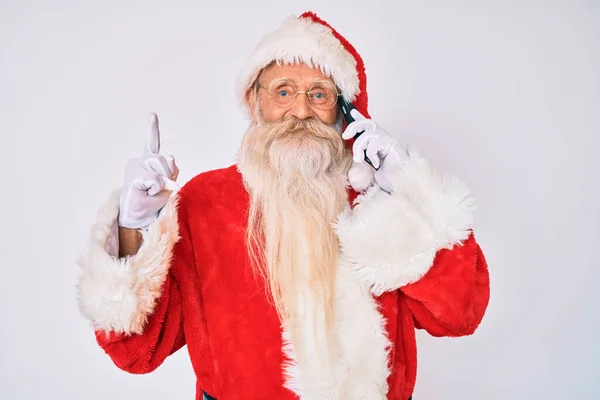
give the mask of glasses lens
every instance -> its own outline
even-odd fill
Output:
[[[291,81],[287,80],[278,80],[273,82],[269,87],[269,92],[271,96],[276,103],[281,106],[288,106],[292,104],[297,94],[297,90],[295,86]]]
[[[315,107],[323,109],[328,109],[334,106],[337,101],[337,91],[335,87],[331,84],[327,82],[319,82],[311,88],[309,97],[311,102]]]

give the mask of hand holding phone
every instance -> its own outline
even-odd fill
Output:
[[[356,121],[353,116],[352,118],[351,111],[356,109],[356,107],[351,103],[347,101],[344,97],[340,95],[338,99],[342,112],[348,125]],[[375,167],[372,162],[367,155],[367,152],[365,148],[364,153],[364,160],[376,170],[378,170],[380,166]],[[355,140],[359,138],[364,132],[363,130],[357,133],[354,137]]]
[[[390,193],[392,189],[391,182],[395,173],[410,158],[406,148],[394,137],[388,133],[371,119],[365,117],[353,106],[342,98],[340,101],[341,106],[347,121],[351,121],[342,135],[343,140],[355,139],[353,146],[353,159],[355,163],[360,163],[363,161],[361,152],[364,151],[364,160],[375,169],[374,178],[383,190]]]

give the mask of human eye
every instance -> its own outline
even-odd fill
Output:
[[[333,89],[323,85],[315,85],[311,90],[311,98],[316,102],[321,103],[325,103],[331,101],[335,96]]]
[[[280,99],[284,100],[294,96],[295,91],[293,87],[287,84],[283,84],[275,87],[272,92],[274,96],[278,99]]]

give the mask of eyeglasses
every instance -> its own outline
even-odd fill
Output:
[[[336,87],[331,82],[323,80],[315,82],[306,92],[301,92],[293,81],[287,78],[281,78],[272,81],[267,88],[259,84],[258,87],[266,90],[277,106],[284,108],[288,108],[292,106],[300,94],[306,94],[311,105],[318,109],[325,110],[331,109],[337,102],[339,93]]]

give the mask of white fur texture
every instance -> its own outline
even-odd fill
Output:
[[[317,67],[327,76],[331,77],[341,90],[344,97],[352,102],[359,93],[359,83],[356,60],[343,46],[341,42],[334,36],[330,28],[306,18],[287,17],[284,21],[282,27],[266,35],[253,51],[246,65],[239,74],[236,85],[237,95],[242,103],[246,93],[262,69],[274,61],[290,64],[303,62],[312,67]]]
[[[137,254],[127,258],[119,259],[107,251],[119,210],[119,199],[120,191],[115,191],[99,212],[91,233],[90,243],[87,250],[80,258],[78,263],[82,270],[78,285],[78,300],[81,313],[92,322],[95,329],[110,332],[133,334],[142,333],[149,314],[153,311],[156,300],[161,295],[161,288],[167,276],[174,244],[179,240],[176,204],[176,197],[172,197],[162,211],[159,217],[146,231],[142,231],[143,243]]]
[[[417,153],[412,152],[409,159],[391,179],[392,193],[388,194],[376,185],[358,198],[356,207],[344,213],[339,220],[336,227],[346,261],[353,267],[374,295],[379,295],[386,291],[392,291],[417,280],[427,273],[438,251],[445,248],[451,248],[468,238],[473,225],[473,214],[475,203],[468,189],[457,177],[436,169]]]
[[[286,387],[294,392],[303,400],[383,400],[387,398],[388,387],[387,380],[390,373],[388,365],[388,355],[390,343],[386,335],[385,320],[379,312],[376,303],[367,286],[362,283],[360,276],[349,263],[341,259],[335,287],[335,317],[333,333],[333,343],[329,348],[331,352],[329,356],[322,349],[326,346],[325,337],[325,328],[322,323],[315,326],[314,316],[311,312],[313,299],[308,296],[304,297],[305,312],[302,323],[302,340],[304,351],[300,358],[290,340],[290,333],[283,328],[284,352],[288,360],[284,366],[284,375],[286,379]],[[316,321],[322,321],[321,314]]]
[[[369,188],[374,182],[374,169],[368,163],[364,162],[358,163],[354,162],[348,172],[348,180],[352,188],[357,192],[362,192]]]

